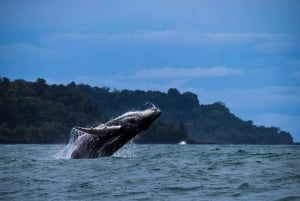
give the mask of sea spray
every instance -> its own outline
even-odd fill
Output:
[[[70,132],[70,135],[68,144],[66,145],[60,150],[55,154],[53,156],[54,159],[70,159],[73,152],[77,147],[77,144],[75,143],[79,136],[83,135],[85,133],[78,130],[79,129],[72,128]],[[135,156],[135,155],[134,151],[136,147],[134,141],[135,140],[131,140],[115,153],[114,152],[113,157],[127,158],[131,158]]]
[[[75,143],[76,139],[81,135],[84,133],[74,128],[72,128],[70,132],[70,134],[69,141],[67,145],[63,147],[63,149],[58,151],[53,157],[53,158],[58,159],[70,159],[73,152],[77,147],[77,145]]]
[[[120,149],[115,153],[114,152],[113,157],[126,158],[131,158],[135,157],[135,153],[136,145],[134,142],[134,140],[131,140]]]

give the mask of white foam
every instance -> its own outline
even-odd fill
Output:
[[[52,157],[52,158],[57,159],[70,159],[73,152],[77,147],[76,143],[75,143],[78,137],[84,133],[78,130],[73,128],[70,133],[70,136],[68,144],[65,146],[55,154]]]
[[[126,158],[131,158],[135,157],[135,153],[136,145],[133,141],[134,140],[131,140],[116,152],[113,155],[113,157]]]

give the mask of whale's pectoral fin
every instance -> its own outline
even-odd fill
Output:
[[[73,127],[76,129],[83,132],[87,133],[91,133],[93,130],[93,128],[92,127],[88,128],[80,127],[75,126],[77,127]]]
[[[89,134],[98,135],[96,136],[107,134],[109,132],[116,131],[114,130],[118,130],[122,127],[120,125],[116,126],[108,126],[102,125],[104,126],[99,126],[94,128],[90,127],[92,128],[75,127],[75,129],[76,129]]]

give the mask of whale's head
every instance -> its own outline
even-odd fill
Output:
[[[147,130],[152,123],[159,117],[161,113],[160,109],[156,107],[153,107],[148,109],[140,111],[134,111],[128,112],[110,121],[105,124],[107,126],[118,126],[125,131],[132,132],[138,132],[142,131]]]
[[[82,141],[81,142],[79,138],[79,144],[86,144],[83,146],[76,151],[76,153],[79,157],[92,157],[107,156],[111,155],[121,147],[133,138],[140,132],[148,129],[151,124],[160,116],[161,112],[159,108],[152,106],[154,107],[144,110],[127,112],[120,116],[96,127],[92,128],[87,128],[77,127],[75,128],[92,136]],[[83,156],[79,155],[83,153],[88,153]],[[75,153],[72,158],[76,158]],[[88,144],[93,144],[92,146]]]
[[[145,110],[146,111],[141,112],[140,117],[139,116],[141,123],[141,128],[144,130],[148,129],[151,124],[160,116],[161,112],[159,108],[153,107],[153,108]]]

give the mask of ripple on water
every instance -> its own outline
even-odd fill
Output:
[[[300,196],[298,189],[300,181],[299,166],[299,160],[300,151],[298,147],[292,146],[262,146],[194,145],[179,146],[173,145],[136,145],[131,150],[135,154],[131,157],[107,157],[95,159],[75,160],[58,159],[52,158],[50,153],[54,153],[62,149],[64,145],[13,145],[6,147],[0,146],[1,155],[0,160],[2,171],[0,175],[0,199],[5,200],[110,200],[284,200],[299,200]]]

